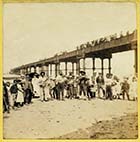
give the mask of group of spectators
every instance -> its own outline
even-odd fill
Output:
[[[9,114],[10,110],[11,109],[15,109],[15,107],[21,107],[25,104],[30,104],[32,100],[33,96],[33,90],[32,79],[29,74],[27,75],[26,76],[26,80],[24,76],[21,76],[21,79],[17,79],[13,80],[13,82],[12,83],[8,82],[4,82],[3,80],[3,112],[8,112]]]
[[[86,44],[81,44],[79,48],[78,46],[77,49],[81,49],[93,47],[103,43],[111,42],[110,41],[118,39],[130,34],[128,30],[125,34],[123,34],[122,30],[118,36],[117,33],[114,34],[107,37],[102,37],[96,40],[94,40],[90,42],[84,43]],[[135,32],[134,30],[133,32]]]
[[[55,77],[47,77],[44,72],[39,73],[41,74],[35,73],[28,74],[24,75],[21,75],[21,79],[15,80],[11,84],[8,82],[3,82],[3,112],[10,112],[10,109],[15,109],[15,107],[22,107],[22,106],[30,104],[32,102],[32,98],[38,98],[43,102],[56,99],[56,100],[75,99],[85,99],[90,100],[96,98],[104,99],[105,100],[110,99],[108,100],[119,99],[124,99],[127,97],[128,100],[137,100],[137,80],[136,76],[131,78],[125,77],[121,81],[117,76],[110,74],[106,74],[105,78],[101,73],[91,78],[87,76],[85,71],[80,71],[79,75],[74,75],[71,71],[68,76],[64,75],[63,75],[62,71],[60,71],[58,76],[54,78]]]

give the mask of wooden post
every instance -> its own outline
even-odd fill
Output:
[[[85,58],[83,58],[83,69],[85,72]]]
[[[104,74],[104,60],[105,59],[101,58],[101,72],[103,76]]]
[[[67,62],[65,62],[65,75],[67,75]]]
[[[80,70],[80,61],[81,60],[77,59],[76,66],[76,74],[80,75],[79,74]]]
[[[93,74],[94,76],[95,66],[95,57],[93,57],[92,60],[93,66],[92,71],[93,69]]]
[[[111,58],[108,58],[108,59],[109,67],[108,65],[109,74],[111,74]]]
[[[74,75],[74,62],[72,62],[72,71]]]

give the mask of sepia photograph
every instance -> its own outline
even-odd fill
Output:
[[[3,6],[3,92],[3,139],[40,139],[54,139],[62,140],[66,139],[81,140],[87,139],[91,140],[106,139],[138,139],[138,59],[137,26],[136,3],[132,2],[50,2],[48,3],[4,3]]]

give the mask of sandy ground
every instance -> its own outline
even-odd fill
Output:
[[[46,102],[41,102],[37,99],[34,99],[32,104],[23,107],[13,111],[9,114],[4,114],[4,138],[18,138],[18,139],[22,138],[27,139],[25,138],[31,139],[29,138],[35,139],[42,138],[67,138],[71,139],[80,138],[90,138],[94,139],[103,138],[137,138],[137,102],[124,100],[112,100],[114,101],[96,99],[91,101],[79,100],[73,100],[57,101],[57,100]]]
[[[58,138],[63,139],[131,139],[138,138],[138,128],[137,113],[133,113],[131,114],[127,114],[126,116],[122,116],[119,118],[113,118],[113,120],[98,121],[97,123],[92,125],[92,126],[85,129],[80,129],[74,132],[64,135]]]

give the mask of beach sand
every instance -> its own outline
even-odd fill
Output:
[[[89,100],[91,101],[85,100],[75,100],[77,99],[70,100],[66,99],[65,101],[59,101],[55,100],[46,102],[42,102],[38,99],[33,99],[33,103],[11,111],[10,114],[4,114],[4,138],[16,139],[61,139],[91,139],[97,139],[128,138],[137,138],[138,133],[137,128],[138,130],[137,101],[119,100],[112,100],[114,101],[97,99]]]

